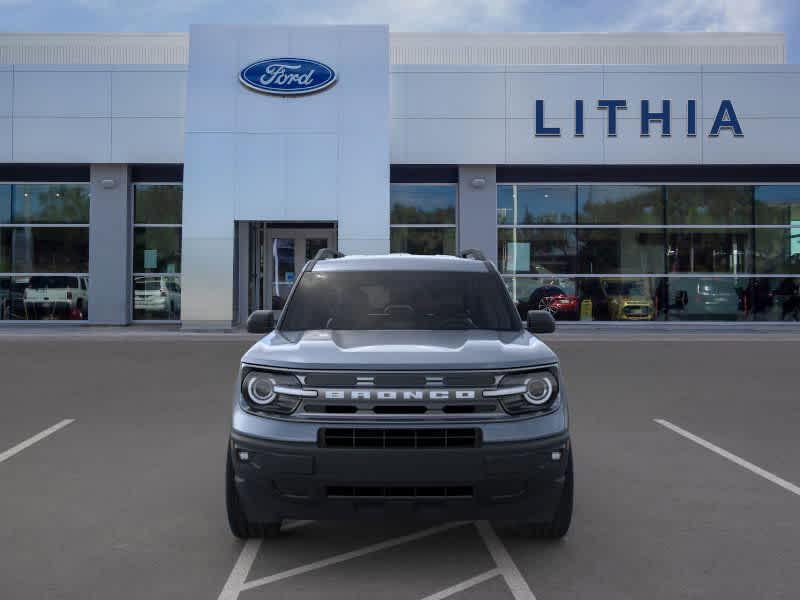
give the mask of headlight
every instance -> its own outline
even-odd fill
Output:
[[[315,391],[301,389],[299,380],[291,374],[272,372],[247,366],[242,368],[241,396],[244,403],[243,408],[253,412],[288,414],[294,412],[303,398],[317,395]]]
[[[556,384],[554,378],[548,373],[538,373],[526,379],[525,384],[526,390],[524,394],[526,401],[535,406],[542,406],[547,404],[551,399],[556,388]]]
[[[243,386],[249,401],[258,406],[263,406],[272,403],[276,398],[274,387],[276,383],[274,379],[267,374],[255,371],[247,375],[244,380]]]
[[[551,409],[557,400],[559,391],[558,367],[554,366],[544,369],[522,373],[515,373],[504,376],[496,390],[483,391],[483,397],[496,397],[506,412],[513,415],[546,411]]]

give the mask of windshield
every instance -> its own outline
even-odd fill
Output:
[[[344,330],[456,330],[475,329],[515,331],[521,329],[521,323],[504,286],[494,273],[423,271],[338,271],[334,272],[308,272],[302,276],[286,308],[281,329],[291,331],[321,329]]]
[[[606,282],[606,291],[611,295],[634,296],[641,296],[646,295],[643,282]]]
[[[74,277],[64,276],[34,276],[30,278],[30,283],[29,287],[36,289],[51,288],[78,288],[78,279]]]

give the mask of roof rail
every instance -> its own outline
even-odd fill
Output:
[[[459,255],[462,258],[472,259],[476,260],[485,261],[487,260],[484,254],[481,250],[477,249],[467,249],[460,252]]]
[[[321,260],[339,258],[345,257],[343,253],[333,250],[329,248],[324,248],[317,251],[317,252],[312,260],[315,262]]]

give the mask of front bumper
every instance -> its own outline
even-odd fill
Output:
[[[421,449],[409,448],[375,449],[327,448],[315,444],[267,440],[232,432],[229,450],[234,469],[236,488],[248,519],[254,522],[268,522],[283,518],[316,519],[414,518],[436,520],[506,519],[545,522],[552,518],[561,496],[570,451],[568,431],[537,440],[485,444],[476,448]],[[239,460],[241,450],[247,452],[247,461]]]

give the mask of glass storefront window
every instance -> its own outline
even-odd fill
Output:
[[[179,277],[162,275],[142,275],[133,277],[133,320],[180,320],[181,290]]]
[[[172,184],[168,185],[154,184],[136,184],[135,189],[135,200],[134,204],[135,210],[134,221],[138,224],[171,224],[180,225],[182,221],[182,186]]]
[[[500,185],[498,189],[498,224],[534,225],[539,224],[574,224],[576,207],[576,186],[505,185]]]
[[[528,310],[547,310],[558,320],[577,320],[579,315],[579,299],[577,295],[575,279],[552,277],[533,278],[521,277],[505,278],[522,320],[526,319]]]
[[[666,318],[667,278],[642,278],[620,277],[598,278],[567,278],[549,277],[543,278],[507,277],[506,282],[522,318],[526,315],[528,310],[547,310],[558,320],[611,321],[641,321],[662,320]]]
[[[753,223],[753,186],[694,186],[674,185],[666,186],[667,202],[667,225],[733,225]]]
[[[498,229],[498,265],[502,273],[528,273],[544,275],[551,273],[574,273],[577,248],[576,234],[574,229],[548,229],[520,228],[515,230],[510,228]]]
[[[615,186],[593,185],[578,187],[578,208],[579,224],[662,224],[664,216],[663,187],[654,186],[621,185]]]
[[[391,184],[390,189],[391,217],[390,251],[417,254],[456,254],[456,222],[457,184]]]
[[[733,321],[747,318],[749,288],[750,280],[746,278],[670,278],[668,284],[669,320],[720,320]]]
[[[400,228],[392,227],[391,232],[391,253],[400,252],[414,254],[424,254],[428,255],[443,254],[455,255],[456,250],[456,228]]]
[[[456,221],[456,189],[455,185],[418,184],[392,184],[390,189],[391,207],[391,221],[392,225],[407,224],[445,224],[454,225]]]
[[[180,261],[181,229],[172,227],[136,227],[134,233],[134,255],[133,268],[136,273],[165,273],[169,274],[180,273]]]
[[[0,320],[84,320],[88,318],[89,220],[89,184],[38,184],[16,183],[0,185]]]
[[[683,230],[669,230],[667,244],[667,267],[670,272],[693,273],[724,273],[739,274],[752,273],[752,245],[753,231],[746,229],[687,229]]]
[[[579,265],[579,273],[617,274],[628,273],[662,273],[664,268],[664,235],[661,229],[578,229]]]
[[[778,278],[755,278],[750,281],[750,296],[747,309],[748,317],[754,320],[781,321],[800,321],[800,278],[794,277],[782,277]]]
[[[755,225],[780,225],[800,227],[800,186],[786,185],[773,185],[769,186],[755,186]]]
[[[84,228],[13,227],[0,229],[0,272],[39,273],[88,273],[89,249],[89,229]]]
[[[172,321],[180,319],[181,297],[182,184],[134,184],[133,235],[133,288],[132,316],[134,320],[163,320]]]
[[[776,273],[791,274],[800,273],[800,220],[797,227],[782,229],[755,229],[756,246],[755,255],[755,269],[758,274],[771,274]]]
[[[89,224],[89,192],[88,185],[59,184],[15,184],[0,187],[7,189],[0,191],[0,223],[9,224]]]
[[[498,184],[497,188],[497,263],[522,315],[531,308],[555,311],[556,318],[603,320],[800,320],[800,185],[583,185]],[[561,198],[558,211],[549,203]],[[574,209],[578,223],[569,216]]]

